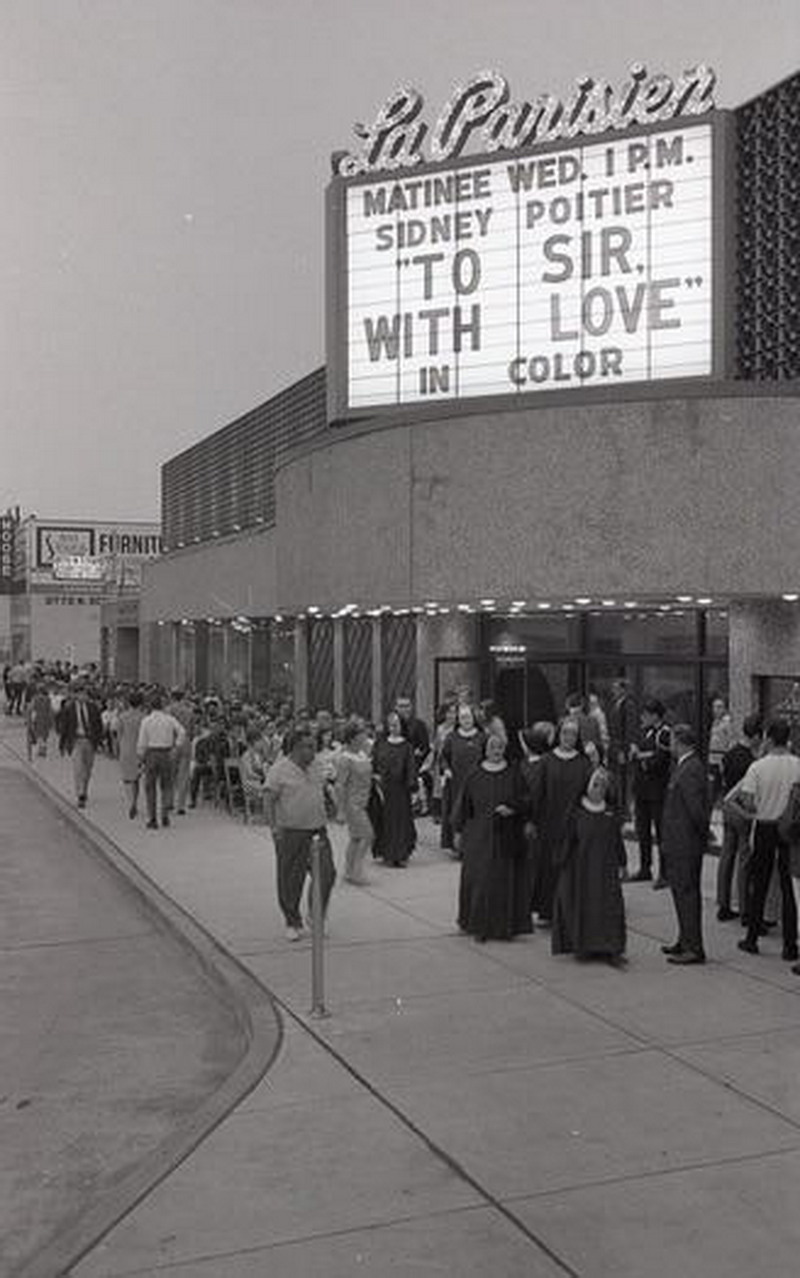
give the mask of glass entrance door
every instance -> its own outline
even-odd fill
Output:
[[[683,722],[699,728],[698,701],[698,669],[694,663],[632,663],[623,665],[594,661],[587,665],[587,692],[596,692],[607,715],[612,698],[612,685],[617,678],[625,677],[637,711],[636,718],[637,724],[643,702],[649,698],[661,700],[665,708],[667,721],[671,723]]]
[[[556,723],[564,713],[566,699],[569,693],[580,690],[581,682],[581,663],[577,661],[546,660],[538,661],[529,656],[517,662],[495,660],[492,667],[492,697],[500,714],[510,731],[531,725],[542,720]]]

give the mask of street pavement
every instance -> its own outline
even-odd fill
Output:
[[[219,1111],[215,1097],[247,1052],[248,1027],[235,1002],[198,964],[196,957],[121,878],[6,753],[0,751],[0,956],[0,1134],[0,1273],[7,1275],[62,1254],[65,1226],[94,1212],[107,1219],[109,1204],[148,1167],[150,1178],[159,1174],[166,1152],[170,1166],[185,1145],[185,1134],[200,1114],[205,1116],[204,1134]],[[279,1027],[274,1021],[273,1042],[277,1047]]]
[[[707,965],[688,968],[667,966],[659,946],[675,939],[669,894],[639,883],[626,886],[630,961],[624,970],[551,956],[547,931],[509,943],[476,944],[453,928],[459,868],[437,849],[435,826],[422,820],[420,846],[406,871],[374,865],[369,888],[336,885],[326,945],[326,1018],[311,1017],[311,946],[287,942],[275,901],[273,849],[268,831],[206,806],[155,832],[128,818],[114,762],[98,759],[86,813],[71,817],[114,847],[274,995],[284,1024],[280,1051],[259,1084],[70,1270],[75,1278],[159,1275],[163,1278],[335,1278],[432,1274],[467,1278],[492,1272],[507,1278],[740,1278],[767,1271],[776,1278],[797,1274],[800,1232],[794,1189],[800,1172],[800,981],[780,959],[780,938],[767,937],[757,958],[737,951],[738,924],[715,922],[712,859],[705,868]],[[54,755],[32,766],[46,785],[71,798],[69,762]],[[334,828],[337,861],[341,863],[344,835]]]

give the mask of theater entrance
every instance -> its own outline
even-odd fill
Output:
[[[557,721],[562,716],[569,693],[596,694],[600,708],[609,716],[615,682],[624,679],[635,709],[635,723],[645,699],[657,698],[664,704],[668,721],[690,723],[702,740],[708,729],[711,700],[728,696],[727,617],[724,612],[702,613],[695,610],[678,610],[668,613],[588,612],[546,617],[524,616],[489,617],[483,620],[483,647],[487,672],[485,696],[491,696],[510,729],[528,726],[539,720]]]

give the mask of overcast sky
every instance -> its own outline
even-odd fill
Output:
[[[550,92],[562,97],[581,73],[619,82],[633,60],[674,75],[704,60],[717,69],[717,105],[732,108],[800,68],[799,0],[709,0],[405,0],[395,6],[366,0],[0,0],[2,326],[0,342],[0,509],[19,504],[27,514],[108,520],[158,518],[160,464],[324,362],[323,207],[332,151],[350,146],[354,120],[368,120],[398,83],[410,82],[426,97],[426,117],[434,120],[454,84],[489,66],[508,77],[513,100]]]

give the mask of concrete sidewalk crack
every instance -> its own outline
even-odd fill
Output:
[[[365,1090],[388,1111],[418,1140],[422,1142],[434,1157],[448,1167],[452,1173],[470,1187],[488,1205],[497,1211],[519,1232],[523,1235],[563,1273],[573,1278],[583,1277],[539,1235],[464,1167],[462,1163],[436,1142],[421,1128],[393,1101],[355,1067],[287,1003],[273,993],[273,997],[284,1015],[304,1031]]]

